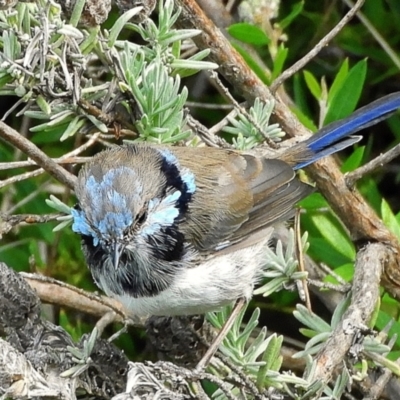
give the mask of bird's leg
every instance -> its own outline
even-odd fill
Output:
[[[214,355],[217,351],[220,345],[226,336],[233,324],[236,318],[246,304],[247,300],[242,297],[237,300],[228,319],[226,321],[220,331],[211,344],[207,351],[197,365],[194,372],[200,372],[207,366]]]

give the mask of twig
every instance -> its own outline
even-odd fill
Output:
[[[376,371],[371,371],[368,375],[368,379],[364,379],[361,386],[362,390],[366,394],[363,400],[391,399],[397,400],[398,396],[398,393],[400,393],[400,382],[398,378],[389,368],[381,368],[381,374],[377,380]],[[398,359],[394,362],[398,365],[400,365],[400,359]]]
[[[349,283],[347,282],[338,274],[332,269],[324,263],[319,263],[319,268],[325,273],[329,276],[331,276],[338,281],[341,286],[347,286],[346,292],[347,291],[350,289]]]
[[[396,145],[396,146],[385,153],[378,156],[366,164],[351,172],[346,174],[345,178],[347,186],[351,189],[354,187],[355,183],[367,174],[371,172],[376,169],[381,167],[388,163],[400,154],[400,144]]]
[[[211,77],[216,83],[231,102],[235,108],[251,122],[263,137],[265,141],[271,148],[276,149],[278,148],[277,144],[272,140],[268,136],[263,129],[253,117],[249,114],[245,108],[241,106],[231,94],[227,88],[225,87],[215,71],[211,71],[210,74]]]
[[[22,223],[32,224],[41,223],[45,223],[56,220],[59,216],[60,217],[64,215],[60,213],[54,214],[49,214],[39,215],[29,214],[7,215],[3,213],[0,213],[0,218],[1,222],[0,227],[0,238],[4,234],[9,232],[13,227]]]
[[[210,133],[215,135],[216,134],[222,130],[222,128],[229,124],[229,120],[230,118],[234,118],[237,116],[238,112],[238,110],[234,109],[222,119],[219,122],[209,129],[209,131]]]
[[[220,147],[227,148],[232,147],[224,139],[217,136],[210,132],[207,128],[194,118],[187,112],[187,122],[188,126],[192,128],[192,129],[205,143],[211,147]]]
[[[70,157],[74,157],[81,153],[96,143],[100,135],[100,132],[98,132],[93,135],[90,138],[87,142],[78,147],[72,151],[62,156],[61,159],[66,159]]]
[[[0,136],[8,142],[12,144],[27,155],[29,157],[36,161],[39,165],[56,179],[65,184],[70,188],[74,189],[77,178],[66,170],[62,168],[31,142],[16,131],[0,120]]]
[[[235,375],[231,375],[225,378],[226,381],[229,381],[248,390],[255,400],[263,400],[264,398],[260,392],[255,384],[242,368],[239,366],[234,364],[229,357],[227,357],[220,352],[217,352],[215,357],[221,360],[221,362],[225,364]]]
[[[370,243],[358,252],[355,268],[355,273],[350,306],[344,314],[341,321],[334,330],[322,349],[318,354],[316,358],[316,368],[312,380],[321,380],[324,382],[329,382],[335,369],[343,362],[356,334],[358,330],[368,325],[370,318],[374,311],[380,295],[379,287],[383,266],[393,254],[389,253],[385,245],[378,243]]]
[[[376,380],[369,390],[368,394],[362,399],[364,400],[376,400],[380,398],[386,387],[393,375],[392,370],[391,372],[389,368],[384,368],[382,375]],[[399,360],[397,360],[397,363],[399,363]]]
[[[270,88],[273,93],[281,86],[283,82],[300,70],[322,50],[340,31],[354,16],[357,12],[362,6],[366,0],[358,0],[354,6],[350,10],[334,28],[311,49],[311,51],[289,68],[287,69],[275,79]]]
[[[7,170],[19,168],[34,167],[32,166],[37,167],[37,163],[35,161],[31,160],[27,160],[23,161],[19,161],[3,163],[0,163],[0,171],[3,170]],[[52,158],[52,160],[58,164],[78,164],[85,163],[91,160],[91,157],[70,157],[66,158],[63,157],[59,158]]]
[[[328,282],[322,282],[318,280],[310,279],[306,279],[309,284],[322,289],[327,289],[335,291],[342,293],[348,293],[351,288],[350,284],[345,285],[341,284],[335,284]]]
[[[2,188],[8,185],[25,180],[42,174],[45,170],[41,168],[37,169],[37,170],[16,175],[0,182],[0,188]]]
[[[119,319],[115,311],[109,311],[100,318],[96,323],[95,327],[97,328],[98,332],[98,337],[101,337],[105,329],[110,325],[116,322],[118,322]]]
[[[48,277],[36,274],[21,272],[20,274],[38,294],[39,298],[44,302],[78,310],[94,316],[100,317],[113,310],[117,315],[116,320],[123,323],[128,318],[119,302],[105,296],[100,296],[75,287]]]
[[[299,269],[301,272],[305,272],[304,258],[302,241],[300,223],[300,212],[298,208],[296,211],[294,228],[295,232],[296,244],[296,255],[299,265]],[[308,287],[307,282],[307,278],[303,278],[301,281],[303,287],[302,291],[304,294],[304,299],[301,299],[305,302],[307,309],[311,312],[312,310],[310,296]]]
[[[58,164],[66,163],[83,162],[87,162],[91,158],[73,158],[77,155],[84,151],[92,145],[99,139],[100,133],[96,133],[85,143],[72,151],[63,155],[60,159],[55,159],[47,158],[50,160]],[[10,184],[34,177],[39,175],[46,171],[42,168],[37,169],[37,170],[29,172],[14,176],[1,182],[0,183],[0,188],[4,187]],[[0,169],[9,169],[6,167],[13,166],[15,168],[25,166],[37,165],[35,161],[29,160],[23,162],[5,163],[4,165],[0,164]],[[14,165],[17,164],[17,166]]]
[[[207,103],[192,101],[186,101],[185,105],[188,107],[197,108],[207,109],[216,110],[232,110],[233,106],[234,105],[228,104],[215,104]]]
[[[397,51],[391,48],[389,44],[381,34],[372,24],[365,16],[362,12],[358,12],[356,16],[368,30],[373,37],[376,41],[382,48],[390,58],[395,66],[400,70],[400,59]],[[341,0],[345,3],[350,7],[354,6],[353,2],[349,0]]]

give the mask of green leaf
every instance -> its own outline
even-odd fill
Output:
[[[299,204],[302,208],[309,210],[321,209],[327,207],[327,203],[325,199],[321,194],[316,192],[317,193],[313,193],[306,198],[302,200]]]
[[[312,119],[311,119],[299,109],[297,108],[293,108],[292,110],[302,124],[307,128],[314,132],[317,131],[317,127]]]
[[[392,211],[389,204],[387,203],[385,199],[382,199],[381,206],[381,210],[382,220],[387,227],[400,239],[400,225],[398,221]]]
[[[338,88],[330,103],[324,122],[324,124],[327,124],[345,117],[352,113],[355,109],[361,94],[366,75],[367,68],[367,64],[366,60],[362,60],[355,65],[349,72],[343,82],[342,86]]]
[[[95,126],[100,132],[104,133],[108,133],[108,129],[106,125],[102,122],[97,119],[97,118],[92,115],[86,115],[86,116]]]
[[[335,329],[341,321],[343,316],[345,312],[348,308],[351,302],[351,296],[348,295],[341,300],[335,309],[331,319],[331,326],[334,330]]]
[[[71,14],[70,21],[69,21],[72,26],[75,27],[77,26],[81,17],[86,1],[84,0],[80,0],[76,1],[73,9]]]
[[[355,256],[355,252],[354,247],[352,243],[347,236],[344,230],[340,227],[338,223],[334,223],[329,215],[325,214],[319,214],[311,217],[312,221],[320,232],[322,237],[335,249],[350,260],[353,260]]]
[[[239,23],[231,25],[227,29],[228,33],[234,38],[248,44],[260,46],[269,44],[271,40],[269,38],[265,33],[265,32],[258,27],[254,25],[247,23]]]
[[[72,136],[77,132],[79,131],[79,130],[85,123],[86,122],[84,118],[80,116],[76,116],[69,124],[67,128],[60,139],[60,141],[63,141]]]
[[[0,88],[1,88],[7,84],[13,81],[13,77],[10,74],[6,73],[4,75],[0,76]]]
[[[321,87],[319,83],[311,72],[310,72],[306,70],[303,72],[306,84],[312,94],[315,98],[315,99],[319,101],[321,99],[322,91]]]
[[[389,323],[393,323],[388,333],[391,338],[394,334],[398,334],[400,331],[400,323],[396,320],[393,319],[393,316],[384,311],[380,310],[378,314],[377,318],[375,322],[375,326],[380,330],[384,329]],[[397,346],[400,346],[400,335],[396,338],[396,342]],[[398,314],[398,305],[396,301],[396,306],[397,310],[393,311]]]
[[[90,54],[97,44],[98,42],[98,35],[100,30],[100,26],[95,26],[97,27],[90,28],[88,29],[89,35],[85,37],[84,41],[82,41],[79,45],[79,47],[81,51],[84,55]]]
[[[71,208],[56,197],[54,195],[50,195],[49,198],[50,199],[45,199],[46,204],[50,207],[58,211],[66,214],[69,215],[71,214]]]
[[[334,272],[347,282],[349,282],[353,279],[354,273],[354,264],[352,263],[346,263],[334,269]],[[331,275],[327,275],[324,279],[324,282],[327,282],[335,284],[339,284],[339,283],[335,277]]]
[[[379,212],[381,205],[382,196],[377,186],[377,182],[374,179],[370,178],[366,178],[359,182],[358,187],[361,194],[366,198],[368,202],[373,208],[376,212]]]
[[[364,157],[365,150],[365,146],[360,146],[362,147],[359,147],[354,151],[350,157],[348,157],[342,165],[341,168],[342,173],[345,173],[354,170],[360,166]]]
[[[300,2],[293,5],[290,13],[284,18],[279,22],[279,26],[284,30],[291,24],[298,15],[302,12],[304,4],[304,0],[300,1]]]
[[[288,53],[288,49],[283,46],[285,45],[281,44],[278,49],[278,51],[274,60],[272,75],[272,80],[273,80],[278,76],[279,76],[283,69],[284,63],[287,57]]]
[[[349,69],[349,65],[347,57],[344,62],[342,64],[329,90],[328,97],[328,103],[332,100],[335,95],[337,94],[338,90],[342,88],[348,74]]]
[[[138,6],[129,10],[119,17],[118,19],[113,26],[110,31],[108,42],[108,47],[113,47],[120,33],[128,21],[142,10],[143,6]]]
[[[70,110],[66,110],[68,111],[62,113],[57,117],[49,121],[39,125],[37,125],[31,128],[30,129],[31,132],[39,132],[45,130],[51,129],[52,127],[59,126],[62,124],[69,123],[73,120],[74,116],[74,112]]]
[[[42,111],[44,113],[48,115],[46,116],[50,116],[51,112],[51,107],[49,104],[41,94],[36,98],[36,102],[39,107]]]
[[[304,306],[300,304],[297,304],[296,309],[293,314],[297,320],[301,322],[305,326],[313,330],[317,333],[326,332],[332,331],[330,325],[317,315],[311,312]]]
[[[206,70],[217,69],[218,65],[214,63],[205,61],[201,61],[186,59],[187,60],[181,59],[176,59],[170,64],[172,68],[190,69],[195,71]]]
[[[305,84],[304,85],[304,80],[300,74],[295,74],[293,78],[293,90],[294,104],[296,104],[296,108],[298,108],[303,114],[308,115],[312,115],[309,105],[308,96],[309,98],[309,91]]]
[[[299,328],[299,332],[304,336],[308,338],[311,338],[315,336],[316,335],[316,331],[312,329],[303,328]]]
[[[368,323],[368,327],[371,329],[373,329],[376,323],[377,319],[379,315],[381,303],[381,299],[382,298],[378,297],[377,301],[374,307],[374,310],[372,314]]]

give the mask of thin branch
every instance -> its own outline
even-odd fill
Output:
[[[300,222],[300,212],[298,208],[296,211],[294,224],[295,236],[296,240],[295,241],[296,246],[295,250],[296,254],[296,257],[298,261],[299,269],[301,272],[305,272],[305,267],[303,249]],[[312,311],[310,295],[307,283],[307,278],[301,279],[302,289],[301,291],[304,295],[302,299],[305,303],[307,308],[310,312]],[[299,294],[301,288],[299,286]]]
[[[55,214],[47,214],[41,215],[29,214],[7,215],[3,213],[0,213],[0,218],[1,222],[0,227],[0,238],[5,234],[9,232],[12,228],[22,223],[30,224],[45,223],[56,220],[60,217],[64,215],[59,213]]]
[[[362,400],[377,400],[381,398],[397,398],[398,390],[396,391],[390,390],[389,382],[393,377],[393,372],[387,368],[383,368],[382,374],[376,381],[372,381],[369,390],[367,394]],[[396,397],[391,396],[387,395],[392,392]],[[400,359],[397,359],[396,363],[400,365]],[[386,389],[386,391],[390,393],[384,393]],[[397,383],[399,381],[396,379]]]
[[[335,27],[310,50],[304,57],[299,60],[293,65],[277,77],[271,85],[271,91],[274,93],[283,83],[286,80],[292,76],[300,70],[320,52],[341,30],[354,16],[362,6],[366,0],[358,0],[354,6],[350,10]]]
[[[208,146],[213,147],[219,147],[228,148],[233,147],[227,143],[224,139],[217,136],[212,133],[203,125],[199,121],[194,118],[188,113],[187,116],[187,124]]]
[[[380,296],[380,280],[384,265],[388,262],[388,258],[394,256],[387,249],[385,245],[378,243],[371,243],[360,250],[357,256],[355,267],[355,273],[350,306],[344,314],[341,321],[334,330],[322,349],[318,354],[316,358],[316,368],[312,380],[321,380],[324,382],[329,382],[335,369],[343,362],[356,334],[367,326],[374,311],[378,300]]]
[[[65,154],[61,158],[57,159],[53,159],[49,158],[48,159],[58,164],[80,163],[89,161],[91,159],[87,157],[76,158],[78,157],[74,157],[84,151],[98,141],[100,134],[99,132],[91,137],[87,142],[70,152]],[[17,175],[0,182],[0,188],[4,187],[13,183],[28,179],[42,174],[45,170],[42,168],[37,169],[37,170]],[[37,165],[36,161],[30,160],[21,162],[9,163],[0,164],[0,170],[8,169],[13,167],[15,168],[24,166],[28,166]]]
[[[400,155],[400,143],[385,153],[378,156],[366,164],[349,173],[347,173],[345,178],[347,185],[350,189],[354,187],[355,183],[362,178],[367,174],[370,173],[376,169],[380,168],[391,161],[395,158]]]
[[[69,188],[74,189],[77,177],[62,168],[31,142],[16,131],[0,120],[0,137],[13,145],[35,161],[45,170],[56,179],[68,186]]]
[[[101,317],[111,311],[113,311],[117,314],[116,321],[123,322],[129,319],[119,302],[108,297],[104,296],[100,296],[93,293],[90,293],[76,287],[48,277],[36,274],[21,272],[20,274],[37,293],[42,302],[46,303],[74,309],[97,317]]]
[[[392,370],[391,372],[388,368],[384,368],[382,375],[381,375],[370,389],[367,395],[362,399],[365,400],[376,400],[380,398],[388,384],[393,375]]]
[[[189,370],[183,367],[177,366],[169,362],[158,361],[157,363],[153,363],[147,362],[146,365],[150,367],[158,368],[162,372],[180,376],[187,380],[196,382],[202,380],[208,380],[216,384],[223,393],[227,399],[232,400],[238,400],[231,392],[231,388],[224,380],[217,377],[212,374],[206,372],[193,370]]]
[[[90,138],[87,142],[78,147],[72,151],[62,156],[61,159],[66,159],[70,157],[74,157],[91,147],[92,145],[96,143],[100,135],[100,132],[98,132],[93,135]]]
[[[231,102],[236,109],[250,121],[263,137],[268,146],[274,149],[278,148],[277,144],[272,140],[268,136],[260,125],[254,119],[247,111],[244,107],[243,107],[237,102],[229,91],[219,78],[217,73],[215,71],[211,71],[210,74],[211,77],[216,83]]]
[[[358,12],[356,16],[369,31],[370,33],[376,41],[382,48],[390,58],[396,67],[400,70],[400,59],[398,55],[398,51],[395,51],[389,44],[381,34],[372,24],[365,16],[362,12]],[[349,0],[343,0],[349,7],[353,7],[354,3]]]
[[[0,182],[0,188],[6,187],[8,185],[25,180],[37,176],[41,175],[44,171],[45,170],[41,168],[37,169],[37,170],[16,175]]]
[[[27,160],[23,161],[19,161],[3,163],[0,163],[0,171],[3,170],[9,170],[18,168],[37,167],[37,163],[35,161],[31,160]],[[59,158],[52,158],[52,160],[58,164],[78,164],[85,163],[91,160],[91,157],[70,157],[66,158],[63,157]]]
[[[186,101],[185,105],[188,107],[197,108],[207,109],[218,110],[232,110],[234,106],[230,104],[215,104],[207,103],[192,101]]]
[[[223,127],[227,126],[229,123],[229,119],[231,118],[235,118],[238,114],[238,110],[234,109],[216,124],[213,127],[209,128],[209,132],[214,135],[221,131]]]

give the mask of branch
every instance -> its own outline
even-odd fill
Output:
[[[277,77],[271,85],[271,91],[274,92],[283,84],[283,82],[292,76],[300,70],[320,52],[341,30],[355,15],[364,4],[365,0],[358,0],[356,3],[337,25],[310,50],[304,57],[297,61],[294,65],[287,69],[281,74]]]
[[[20,274],[36,292],[41,300],[46,303],[74,309],[96,317],[101,317],[112,310],[117,314],[114,322],[122,322],[128,319],[120,303],[106,296],[100,296],[93,293],[90,293],[78,288],[45,276],[29,273],[21,272]]]
[[[346,182],[349,188],[353,188],[356,182],[362,178],[362,177],[376,169],[380,168],[391,161],[395,158],[400,154],[400,143],[385,153],[378,156],[366,164],[349,173],[346,174]]]
[[[321,380],[325,382],[329,382],[335,369],[342,363],[353,342],[355,335],[359,332],[366,329],[380,297],[380,281],[383,268],[387,261],[388,253],[385,245],[378,243],[371,243],[360,250],[357,256],[352,290],[351,303],[348,309],[343,316],[342,320],[333,331],[330,337],[316,357],[317,366],[312,380]]]
[[[0,136],[6,141],[12,144],[36,162],[40,166],[56,179],[69,187],[69,188],[74,189],[77,177],[70,173],[55,162],[31,142],[23,136],[0,120]]]

